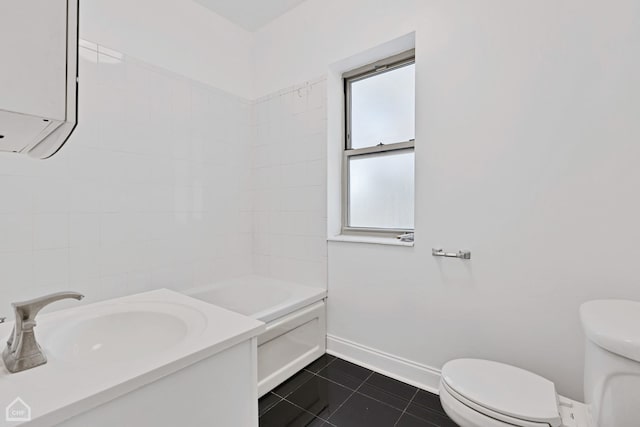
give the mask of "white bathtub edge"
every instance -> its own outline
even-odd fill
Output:
[[[223,281],[194,287],[177,291],[186,295],[226,309],[230,311],[239,312],[232,308],[221,305],[217,301],[213,301],[199,297],[199,294],[216,289],[222,289],[240,284],[252,282],[252,286],[256,286],[261,287],[266,285],[292,291],[293,295],[291,298],[257,312],[245,313],[239,313],[265,323],[269,323],[305,307],[327,298],[328,293],[326,289],[284,281],[267,277],[252,275],[238,277]]]
[[[255,319],[265,323],[269,323],[277,320],[290,314],[305,308],[326,298],[326,290],[318,293],[317,294],[306,298],[297,300],[296,302],[292,304],[288,300],[286,304],[281,304],[273,308],[256,313],[250,316]]]

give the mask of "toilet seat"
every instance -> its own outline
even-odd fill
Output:
[[[469,406],[451,394],[447,386],[441,381],[439,391],[441,404],[446,413],[455,423],[461,427],[550,427],[545,423],[529,422],[508,417],[497,413],[493,413],[485,408],[482,408],[482,411]]]
[[[536,427],[545,426],[560,427],[562,423],[555,386],[551,381],[522,369],[492,361],[473,359],[459,359],[446,363],[442,370],[441,391],[445,391],[448,395],[469,409],[480,413],[495,420],[500,420],[509,425],[524,427]]]
[[[463,427],[549,427],[549,423],[543,423],[524,420],[507,416],[476,404],[461,396],[449,388],[443,380],[440,385],[440,400],[447,415]],[[456,419],[460,417],[463,419]]]

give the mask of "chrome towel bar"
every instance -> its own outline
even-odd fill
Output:
[[[471,251],[461,250],[456,253],[457,252],[446,252],[441,249],[432,248],[432,254],[433,256],[442,257],[446,257],[463,259],[467,260],[471,259]]]

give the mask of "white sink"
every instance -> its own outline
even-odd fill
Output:
[[[6,406],[18,396],[31,407],[34,426],[52,426],[133,392],[195,364],[199,364],[244,343],[260,334],[265,328],[264,323],[166,289],[162,289],[86,305],[78,305],[66,310],[40,314],[37,318],[36,337],[48,360],[46,364],[15,374],[10,374],[0,360],[0,404]],[[11,332],[14,323],[10,321],[0,325],[0,340],[4,340]]]
[[[73,318],[61,321],[56,325],[47,325],[47,330],[42,332],[39,339],[49,358],[76,363],[112,363],[130,361],[152,356],[178,345],[190,335],[201,332],[206,325],[206,320],[201,313],[189,307],[178,304],[155,302],[139,302],[134,303],[106,304],[99,309],[76,314]]]

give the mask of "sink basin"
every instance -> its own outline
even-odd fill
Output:
[[[80,314],[71,320],[64,321],[42,333],[40,341],[48,356],[59,360],[77,363],[110,363],[136,360],[147,357],[177,346],[193,332],[204,328],[206,322],[200,313],[185,306],[168,303],[135,303],[131,304],[106,305],[102,310]]]
[[[219,408],[227,402],[227,396],[244,396],[254,392],[257,365],[255,361],[257,336],[264,331],[265,325],[261,322],[167,289],[160,289],[38,315],[35,331],[36,338],[47,358],[47,364],[12,375],[0,361],[0,401],[3,405],[20,399],[31,407],[31,421],[23,425],[45,426],[63,425],[94,426],[121,425],[123,420],[140,420],[139,425],[177,425],[183,414],[194,409],[194,402],[201,402],[201,394],[219,396],[214,401],[217,406],[203,406],[216,419]],[[0,341],[9,336],[14,326],[11,321],[0,324]],[[227,390],[216,378],[230,378],[234,384],[233,390]],[[234,404],[220,409],[219,414],[239,409]],[[146,404],[151,398],[160,401],[158,405]],[[229,367],[242,367],[242,372],[229,371]],[[251,388],[237,386],[247,380]],[[224,425],[249,425],[248,421]],[[183,385],[198,384],[192,391]],[[249,410],[243,402],[242,411]]]

